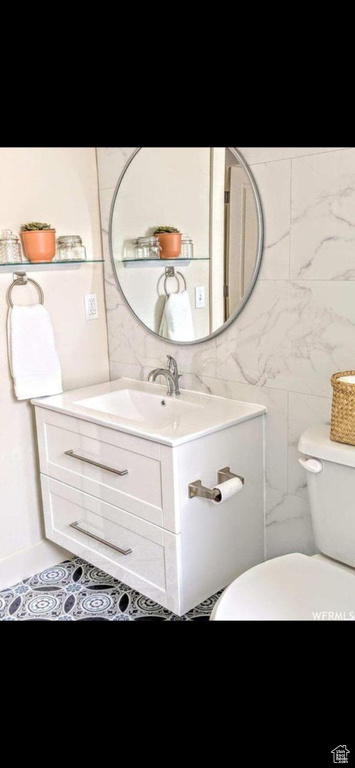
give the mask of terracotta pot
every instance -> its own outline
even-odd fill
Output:
[[[27,259],[31,262],[50,262],[54,258],[56,250],[55,235],[56,229],[49,229],[45,230],[22,231],[21,235],[24,253]]]
[[[181,241],[182,237],[181,233],[159,233],[155,235],[158,239],[161,247],[160,258],[165,259],[169,259],[178,258],[181,252]]]

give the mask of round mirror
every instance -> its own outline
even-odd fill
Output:
[[[110,219],[110,250],[114,273],[126,302],[137,318],[151,332],[174,343],[187,344],[199,343],[217,335],[233,321],[242,310],[251,295],[260,266],[263,240],[262,212],[259,194],[250,170],[237,149],[217,147],[165,148],[140,148],[133,152],[118,181],[112,203]]]

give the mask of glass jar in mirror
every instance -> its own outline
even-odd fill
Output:
[[[157,238],[153,236],[154,237],[139,237],[135,242],[134,255],[134,259],[138,260],[143,259],[160,259],[160,247],[159,242]]]
[[[260,195],[250,170],[238,149],[227,147],[155,147],[135,149],[129,159],[117,147],[117,166],[121,160],[122,171],[118,179],[112,202],[109,227],[110,249],[113,271],[126,302],[136,317],[151,332],[176,343],[197,343],[216,336],[238,316],[251,296],[260,267],[263,243],[263,223]],[[154,242],[157,231],[159,236],[158,247]],[[164,255],[159,247],[164,242]]]
[[[19,237],[13,233],[11,229],[6,229],[1,232],[0,237],[0,263],[4,263],[11,264],[21,263],[21,247]]]
[[[181,258],[184,259],[189,259],[193,258],[194,253],[193,248],[193,244],[192,240],[187,233],[182,235],[181,246]]]

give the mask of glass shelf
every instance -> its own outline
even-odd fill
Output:
[[[74,264],[98,263],[102,263],[105,261],[102,259],[86,259],[84,260],[71,260],[73,261],[58,260],[39,262],[32,262],[0,263],[0,267],[15,267],[19,269],[27,269],[32,267],[43,266],[51,266],[71,264],[76,265]]]
[[[196,257],[190,259],[180,258],[181,257],[173,259],[122,259],[124,260],[115,259],[115,263],[118,265],[122,265],[125,267],[147,266],[151,267],[157,266],[161,268],[162,267],[174,266],[180,264],[180,266],[188,265],[192,262],[203,261],[207,261],[211,260],[207,257]]]
[[[175,263],[187,262],[205,260],[209,260],[209,257],[194,257],[190,259],[186,258],[179,258],[172,259],[133,259],[115,260],[124,263],[129,263],[133,262],[144,263],[150,263],[163,264],[168,262]]]

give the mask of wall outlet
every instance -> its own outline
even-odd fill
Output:
[[[196,309],[205,307],[205,287],[196,287],[195,290],[195,307]]]
[[[97,298],[96,294],[88,294],[84,296],[85,300],[85,309],[86,319],[89,320],[98,319],[99,315],[98,314]]]

